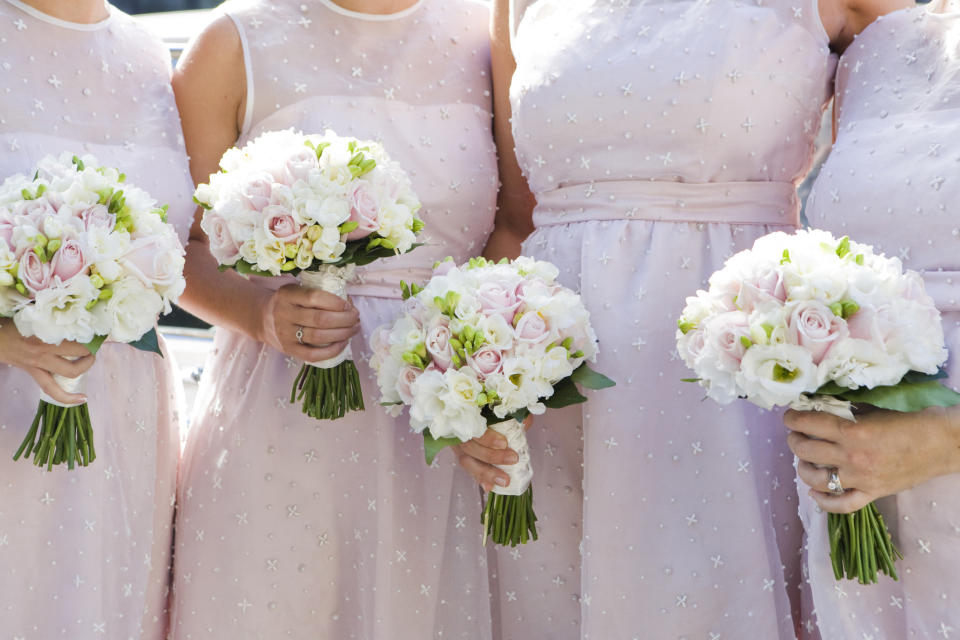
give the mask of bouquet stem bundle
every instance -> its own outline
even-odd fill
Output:
[[[344,417],[347,412],[363,410],[364,404],[358,371],[352,360],[346,360],[329,369],[306,364],[302,365],[294,384],[291,394],[291,403],[302,402],[302,410],[304,414],[317,419],[338,419]]]
[[[520,495],[503,495],[491,492],[488,497],[483,513],[483,521],[484,533],[483,541],[485,546],[488,536],[495,544],[514,546],[538,539],[536,524],[537,518],[533,509],[532,484]]]
[[[878,583],[877,571],[897,580],[898,578],[894,564],[896,560],[903,557],[893,544],[892,539],[882,515],[873,502],[854,513],[844,514],[828,513],[828,528],[830,543],[830,553],[834,574],[837,580],[846,579],[857,580],[862,584]]]
[[[76,464],[87,466],[96,459],[94,446],[92,425],[87,404],[66,407],[41,400],[29,431],[14,456],[14,460],[18,460],[22,454],[26,460],[33,456],[33,461],[36,466],[46,466],[48,471],[55,465],[66,463],[69,469],[73,470]]]

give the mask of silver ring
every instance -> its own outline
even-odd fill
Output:
[[[296,331],[295,336],[299,344],[303,345],[303,338],[304,334],[303,329],[305,329],[301,326],[299,326]]]
[[[830,493],[834,495],[843,495],[845,491],[840,480],[837,467],[830,468],[830,471],[827,486]]]

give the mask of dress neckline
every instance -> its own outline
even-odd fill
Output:
[[[67,21],[50,15],[20,0],[6,0],[7,3],[36,19],[58,27],[79,31],[95,31],[106,27],[112,22],[115,12],[112,6],[106,3],[105,4],[108,11],[108,16],[100,21],[92,23],[82,23]]]
[[[396,12],[385,14],[377,14],[362,12],[351,10],[341,6],[332,0],[319,0],[319,2],[331,10],[339,14],[349,17],[361,20],[380,22],[396,20],[407,17],[417,11],[422,5],[424,0],[417,0],[414,4],[407,8]]]

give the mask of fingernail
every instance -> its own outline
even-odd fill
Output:
[[[518,454],[515,453],[511,453],[507,455],[507,462],[510,464],[514,464],[518,462],[519,458],[518,459]]]
[[[508,480],[504,478],[500,477],[497,477],[495,481],[498,485],[506,487],[508,483]]]
[[[504,437],[500,437],[495,440],[494,447],[497,449],[503,449],[507,448],[507,441]]]

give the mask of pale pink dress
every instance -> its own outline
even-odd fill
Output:
[[[184,455],[177,526],[173,638],[177,640],[238,637],[249,639],[361,639],[490,638],[490,608],[485,552],[481,545],[479,489],[447,450],[430,469],[424,462],[422,438],[410,432],[407,416],[391,419],[378,404],[379,391],[367,361],[369,336],[377,326],[393,321],[400,310],[399,281],[426,281],[434,262],[450,254],[460,262],[481,252],[492,227],[497,184],[495,152],[492,141],[487,7],[474,1],[424,0],[399,13],[381,16],[350,12],[327,0],[228,2],[223,8],[240,32],[246,57],[248,110],[239,144],[265,131],[294,127],[307,132],[334,132],[382,141],[388,153],[406,169],[422,202],[427,244],[405,256],[372,264],[348,291],[360,312],[362,331],[352,342],[367,409],[334,421],[313,420],[289,403],[290,388],[301,363],[243,335],[220,329],[205,373]],[[264,287],[278,287],[288,280],[258,279]]]
[[[98,456],[91,466],[68,471],[64,465],[49,473],[12,457],[30,426],[39,398],[39,388],[24,371],[0,364],[0,613],[3,638],[50,640],[61,637],[160,640],[166,637],[173,515],[182,391],[171,361],[118,344],[104,344],[88,376],[87,391]],[[114,9],[105,21],[88,25],[60,21],[13,0],[0,0],[0,178],[29,170],[43,156],[67,151],[94,154],[100,163],[122,169],[130,180],[170,207],[169,218],[185,241],[192,215],[191,185],[179,121],[170,84],[170,57],[160,41],[126,15]]]
[[[953,386],[960,380],[960,228],[960,60],[956,57],[960,33],[960,7],[934,3],[934,7],[903,10],[879,19],[860,35],[842,56],[837,79],[839,116],[837,141],[816,182],[807,208],[811,224],[871,245],[891,256],[900,258],[906,268],[920,271],[941,312],[951,358],[947,368]],[[960,475],[943,476],[877,502],[905,559],[898,562],[899,582],[881,576],[880,584],[863,586],[853,581],[835,581],[830,564],[825,515],[807,495],[808,486],[800,484],[801,512],[807,535],[806,563],[813,600],[804,602],[805,624],[812,629],[818,623],[823,640],[873,640],[946,639],[960,637]]]
[[[544,539],[514,555],[498,552],[498,600],[502,615],[501,638],[677,639],[707,640],[795,638],[794,616],[799,613],[800,533],[792,463],[780,417],[740,402],[724,408],[704,399],[700,387],[680,381],[691,376],[675,353],[676,320],[685,302],[730,255],[769,231],[793,229],[798,222],[797,181],[806,173],[835,66],[815,0],[748,2],[730,0],[608,1],[541,0],[515,7],[513,49],[518,64],[510,90],[517,155],[539,204],[534,212],[535,233],[525,242],[525,253],[557,263],[563,282],[582,291],[601,344],[596,367],[617,381],[617,388],[593,393],[581,412],[537,419],[531,431],[536,505]],[[583,446],[582,568],[577,552],[581,469],[571,462]]]

